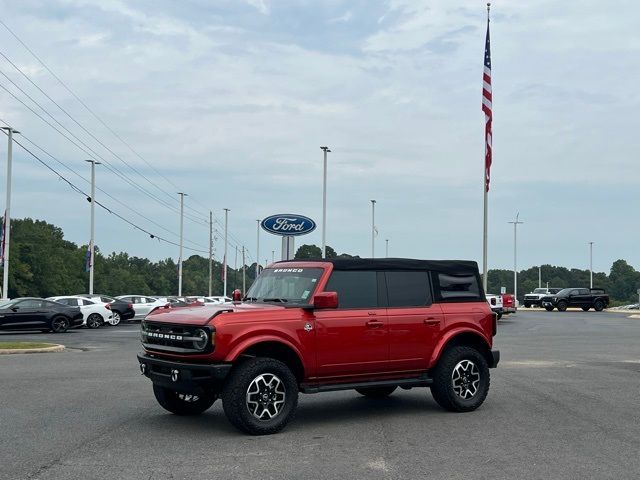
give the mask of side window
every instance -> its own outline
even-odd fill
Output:
[[[575,289],[570,292],[570,295],[574,296],[576,295],[580,295],[580,291],[577,289]]]
[[[85,306],[89,305],[93,305],[96,304],[92,301],[85,299],[79,301]]]
[[[590,295],[590,293],[589,289],[580,289],[579,294],[582,295]]]
[[[121,301],[123,301],[129,303],[133,303],[133,301],[132,297],[121,297]]]
[[[115,300],[109,297],[103,296],[101,298],[100,296],[100,301],[104,303],[110,303],[114,301]]]
[[[155,298],[147,297],[146,299],[146,303],[155,303],[156,301],[156,299]]]
[[[68,305],[69,305],[69,300],[64,298],[63,298],[56,300],[56,302],[61,304]]]
[[[18,306],[22,309],[26,309],[41,308],[42,306],[42,301],[40,300],[25,300],[15,305]]]
[[[388,297],[388,307],[409,307],[426,306],[432,303],[428,272],[412,271],[407,271],[403,272],[385,272]]]
[[[481,299],[481,292],[477,276],[475,275],[454,275],[441,273],[437,273],[436,276],[438,284],[438,290],[440,299],[445,302],[452,301],[476,301]]]
[[[377,290],[377,276],[375,271],[334,271],[331,276],[325,288],[325,291],[337,291],[339,308],[374,308],[378,307]]]

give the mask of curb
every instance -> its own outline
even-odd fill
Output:
[[[42,348],[20,349],[0,349],[0,355],[15,354],[45,353],[60,352],[65,350],[64,345],[59,344],[49,347]]]

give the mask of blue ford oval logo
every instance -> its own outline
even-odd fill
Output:
[[[262,220],[261,225],[263,229],[273,234],[283,236],[295,236],[307,234],[315,230],[316,224],[313,220],[305,216],[293,214],[276,214],[268,217]]]

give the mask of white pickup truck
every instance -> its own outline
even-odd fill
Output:
[[[524,304],[525,308],[529,308],[532,306],[536,306],[541,307],[541,299],[548,295],[553,295],[559,292],[562,288],[535,288],[534,291],[524,296]]]
[[[486,298],[489,305],[492,311],[497,314],[498,321],[500,320],[504,312],[502,296],[500,295],[486,294]]]

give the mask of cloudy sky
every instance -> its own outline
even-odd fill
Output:
[[[390,256],[482,259],[483,115],[481,111],[481,79],[486,19],[485,2],[476,0],[187,0],[178,2],[161,0],[0,0],[0,18],[104,123],[100,122],[0,24],[0,119],[23,131],[25,146],[32,140],[63,164],[34,149],[46,161],[86,192],[90,170],[84,160],[90,155],[106,163],[98,168],[98,200],[145,230],[176,242],[179,226],[177,191],[187,192],[186,246],[206,250],[208,209],[213,209],[221,233],[225,207],[229,209],[233,245],[246,245],[251,261],[256,257],[256,219],[280,212],[302,213],[320,221],[322,200],[322,145],[330,145],[327,242],[339,252],[370,255],[371,199],[376,199],[377,254],[384,255],[384,239],[390,240]],[[545,263],[588,268],[588,242],[594,241],[594,269],[606,272],[615,259],[624,258],[640,269],[639,231],[640,211],[640,90],[640,4],[631,0],[563,2],[547,0],[495,1],[491,9],[494,111],[494,163],[490,196],[489,266],[512,268],[513,230],[507,222],[520,212],[519,265],[525,268]],[[18,147],[15,154],[12,217],[37,217],[62,227],[69,241],[89,242],[89,203]],[[177,247],[152,239],[104,211],[97,210],[97,243],[103,251],[122,251],[155,259],[179,256]],[[279,250],[279,238],[261,233],[261,262]],[[73,141],[69,141],[9,94],[7,89]],[[297,242],[320,243],[320,229]],[[217,234],[216,255],[223,255],[222,235]],[[4,204],[4,153],[0,165]]]

